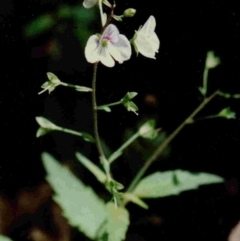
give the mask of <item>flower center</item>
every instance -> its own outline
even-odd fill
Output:
[[[102,47],[106,47],[108,43],[108,40],[107,39],[103,39],[101,43]]]

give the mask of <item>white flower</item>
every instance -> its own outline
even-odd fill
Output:
[[[84,0],[83,5],[85,8],[90,8],[96,5],[98,0]]]
[[[102,3],[109,7],[113,7],[112,6],[108,1],[108,0],[84,0],[83,5],[85,8],[91,8],[97,4],[99,2],[97,1],[101,1],[100,4]]]
[[[155,55],[158,51],[160,44],[160,42],[155,32],[156,22],[154,17],[152,16],[150,16],[147,21],[143,26],[143,27],[138,30],[140,31],[136,31],[136,32],[133,38],[133,44],[135,49],[137,53],[140,53],[146,57],[155,59]]]
[[[94,35],[90,37],[85,48],[85,56],[88,62],[93,63],[100,61],[103,64],[109,67],[113,67],[115,64],[114,59],[120,63],[122,63],[127,60],[130,59],[131,53],[131,48],[130,44],[128,40],[124,35],[120,34],[116,26],[112,24],[109,24],[101,36],[97,35]]]

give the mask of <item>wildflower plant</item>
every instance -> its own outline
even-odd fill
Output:
[[[48,81],[42,85],[43,91],[53,92],[57,86],[71,87],[77,91],[90,93],[92,97],[93,129],[94,136],[84,132],[79,132],[61,127],[40,116],[35,118],[40,127],[37,132],[37,138],[53,131],[60,131],[79,136],[85,140],[91,142],[89,145],[95,145],[97,149],[99,158],[96,164],[87,157],[80,153],[76,153],[76,159],[106,188],[111,197],[106,203],[98,196],[93,187],[88,187],[66,167],[60,164],[48,153],[43,153],[42,160],[47,172],[46,178],[55,191],[54,199],[61,207],[64,215],[71,225],[75,226],[89,238],[95,240],[119,241],[124,240],[130,223],[130,215],[127,205],[130,201],[144,209],[148,209],[148,203],[143,199],[158,198],[178,194],[183,191],[196,189],[199,185],[203,185],[223,182],[223,178],[214,174],[202,173],[194,174],[184,170],[176,170],[153,173],[146,177],[145,174],[150,165],[161,156],[166,148],[184,127],[197,121],[196,117],[199,113],[211,100],[217,96],[224,98],[239,98],[239,95],[231,95],[217,90],[209,96],[207,91],[208,71],[220,65],[220,59],[211,51],[207,53],[204,73],[203,84],[199,89],[204,99],[197,108],[161,143],[147,160],[130,183],[129,187],[125,188],[119,181],[115,179],[114,174],[111,170],[112,163],[117,161],[127,147],[140,137],[152,140],[158,136],[161,129],[157,128],[154,120],[149,120],[142,125],[136,133],[116,150],[107,157],[104,151],[98,129],[98,111],[111,112],[111,108],[117,105],[123,105],[129,111],[138,114],[138,106],[132,101],[138,93],[134,92],[123,93],[123,98],[113,103],[109,103],[99,106],[97,102],[96,93],[97,69],[100,64],[110,68],[130,60],[132,53],[132,47],[139,56],[155,59],[160,47],[160,41],[156,29],[156,18],[151,15],[142,26],[135,30],[130,40],[124,35],[120,33],[117,27],[118,22],[132,17],[136,14],[136,10],[132,8],[126,9],[122,15],[115,15],[116,4],[105,0],[84,0],[83,6],[87,9],[98,6],[100,14],[102,27],[99,32],[89,37],[85,47],[85,58],[93,67],[92,87],[74,85],[63,82],[53,73],[47,72]],[[218,117],[232,119],[236,114],[227,107],[209,118],[214,118]],[[108,13],[103,12],[103,3],[108,7]]]

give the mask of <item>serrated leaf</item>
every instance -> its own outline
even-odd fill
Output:
[[[104,184],[105,183],[107,179],[106,175],[100,168],[87,158],[83,155],[80,153],[76,153],[76,156],[77,158],[81,163],[82,164],[98,179],[98,181]]]
[[[6,236],[4,236],[0,234],[0,241],[13,241],[13,240]]]
[[[142,200],[137,196],[132,193],[123,193],[124,198],[126,201],[130,201],[141,207],[145,209],[148,209],[148,205]]]
[[[108,241],[121,241],[125,239],[126,234],[128,227],[130,223],[128,210],[122,207],[115,208],[115,205],[111,202],[110,202],[106,205],[107,207],[107,216],[106,231],[108,235]]]
[[[152,174],[142,179],[135,189],[133,193],[139,197],[144,198],[156,198],[179,194],[181,192],[189,190],[197,189],[201,185],[205,185],[210,184],[219,183],[223,182],[223,178],[213,174],[205,173],[194,174],[187,171],[181,170],[173,170],[175,171],[157,172]]]
[[[46,178],[51,185],[55,192],[54,199],[60,206],[63,210],[63,214],[68,220],[70,224],[77,227],[88,237],[92,239],[95,239],[99,228],[106,218],[106,207],[104,203],[95,193],[91,188],[86,186],[67,168],[60,164],[50,155],[46,153],[43,153],[42,158],[44,166],[47,172],[47,176]]]

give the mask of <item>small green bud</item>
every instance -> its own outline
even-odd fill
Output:
[[[40,94],[46,91],[50,92],[49,93],[49,94],[58,86],[62,84],[62,83],[55,74],[54,74],[50,72],[49,73],[48,71],[47,76],[49,80],[42,85],[41,87],[43,90],[37,94]]]
[[[229,108],[224,108],[220,113],[219,111],[218,116],[221,117],[228,119],[235,119],[236,117],[236,113],[234,112],[228,107]]]
[[[124,17],[133,17],[136,13],[136,9],[130,8],[128,9],[126,9],[123,14]]]
[[[209,69],[214,68],[220,64],[220,58],[216,56],[215,55],[213,51],[209,51],[207,54],[206,63],[206,67]]]

